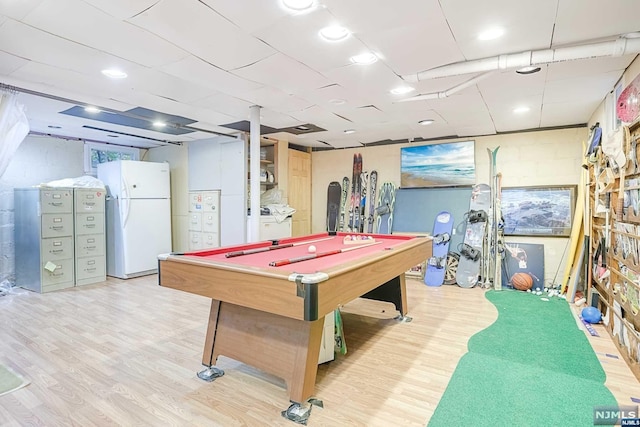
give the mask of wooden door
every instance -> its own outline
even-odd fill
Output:
[[[311,233],[311,154],[307,152],[303,152],[289,148],[288,153],[288,204],[297,210],[292,217],[292,236],[303,236]]]

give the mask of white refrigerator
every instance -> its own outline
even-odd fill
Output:
[[[171,252],[172,247],[171,236],[170,175],[169,164],[126,160],[98,164],[97,177],[107,186],[106,216],[107,275],[124,279],[157,273],[158,254]]]

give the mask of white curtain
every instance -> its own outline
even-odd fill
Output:
[[[17,95],[14,93],[0,92],[0,177],[2,177],[14,154],[20,144],[29,132],[29,126],[27,118],[24,112],[24,105],[17,103]]]

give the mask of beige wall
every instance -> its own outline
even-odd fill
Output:
[[[449,141],[438,141],[438,143],[475,139],[475,149],[476,179],[478,183],[489,182],[489,159],[487,148],[493,149],[500,146],[497,159],[497,170],[503,174],[503,186],[564,185],[577,185],[580,181],[582,150],[582,144],[588,135],[588,128],[578,128],[510,134],[472,138],[461,138]],[[312,156],[312,180],[313,184],[312,211],[312,229],[315,233],[325,230],[326,198],[326,188],[331,181],[342,181],[343,176],[351,177],[353,153],[362,153],[364,170],[378,170],[378,184],[389,180],[399,186],[400,182],[400,148],[411,144],[397,144],[385,146],[314,152]],[[564,268],[563,253],[569,239],[564,238],[548,238],[510,237],[505,240],[513,242],[545,244],[545,284],[551,283],[559,266]],[[561,268],[559,276],[564,272]]]

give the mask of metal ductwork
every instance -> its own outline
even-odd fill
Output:
[[[615,40],[604,42],[582,45],[509,54],[446,65],[401,77],[407,82],[411,82],[476,73],[484,73],[493,71],[527,67],[560,62],[609,56],[614,57],[640,53],[640,38],[626,38],[622,37]]]

